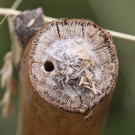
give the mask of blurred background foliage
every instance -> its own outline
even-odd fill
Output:
[[[100,26],[107,29],[135,35],[135,30],[134,26],[135,22],[135,1],[133,0],[75,0],[24,0],[21,4],[18,9],[23,11],[23,10],[36,8],[41,6],[44,10],[45,15],[60,18],[86,18],[92,20]],[[108,118],[103,131],[103,135],[133,135],[135,134],[135,42],[114,38],[114,43],[116,46],[118,54],[120,66],[118,82],[117,83],[116,91],[115,91],[109,112]],[[16,131],[17,124],[18,108],[18,91],[13,97],[14,108],[14,112],[10,116],[9,118],[3,119],[0,115],[0,135],[15,135]],[[0,27],[0,68],[2,67],[4,54],[10,49],[10,41],[7,22],[5,21]],[[13,4],[14,0],[0,0],[0,7],[9,7]],[[0,89],[0,99],[2,98],[4,91]],[[2,18],[0,15],[0,21]],[[1,114],[1,108],[0,111]]]

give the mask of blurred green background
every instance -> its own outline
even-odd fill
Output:
[[[36,8],[40,6],[44,9],[44,13],[49,16],[60,18],[87,18],[92,20],[100,26],[107,29],[135,35],[135,27],[134,29],[135,23],[135,0],[24,0],[21,4],[18,9],[23,10]],[[114,38],[114,42],[116,46],[118,54],[120,66],[119,75],[116,91],[115,91],[109,112],[108,118],[105,127],[103,131],[103,135],[135,135],[135,42]],[[13,96],[14,106],[14,112],[9,118],[3,119],[0,115],[0,135],[15,135],[16,131],[17,124],[18,108],[18,92]],[[8,30],[7,22],[5,21],[0,27],[0,68],[2,67],[4,54],[10,49],[10,40]],[[0,0],[0,7],[9,7],[13,4],[14,0]],[[4,91],[0,89],[0,99],[2,98]],[[0,21],[2,18],[0,15]],[[1,108],[0,111],[1,114]]]

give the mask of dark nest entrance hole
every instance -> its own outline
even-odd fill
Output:
[[[44,67],[47,72],[52,72],[54,69],[54,65],[51,61],[47,61],[44,63]]]

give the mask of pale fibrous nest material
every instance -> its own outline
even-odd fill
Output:
[[[6,117],[11,113],[12,109],[12,102],[11,98],[13,93],[14,93],[16,88],[16,84],[13,76],[13,66],[12,64],[13,60],[13,56],[12,52],[7,52],[4,58],[4,64],[1,70],[0,71],[1,81],[0,85],[1,83],[1,88],[5,88],[6,90],[4,96],[0,102],[0,106],[3,106],[3,112],[2,110],[3,117]]]
[[[50,23],[39,31],[39,33],[35,36],[35,40],[31,44],[30,58],[29,67],[30,75],[30,79],[35,89],[40,95],[44,99],[50,103],[68,111],[71,111],[80,113],[85,114],[97,104],[101,100],[105,97],[106,94],[110,93],[115,85],[118,72],[118,64],[116,51],[109,33],[99,27],[91,21],[82,19],[64,19]]]

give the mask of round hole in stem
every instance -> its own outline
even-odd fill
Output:
[[[54,65],[51,61],[47,61],[44,63],[44,67],[47,72],[52,72],[54,69]]]

